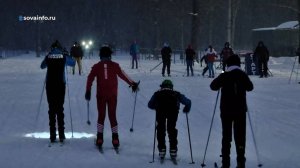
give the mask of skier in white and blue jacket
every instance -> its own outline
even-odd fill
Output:
[[[46,85],[46,91],[49,109],[48,113],[49,115],[50,139],[51,143],[56,141],[56,119],[57,117],[58,132],[60,141],[63,142],[65,138],[64,129],[64,106],[63,108],[65,93],[65,88],[66,80],[65,75],[66,65],[74,67],[75,66],[75,62],[68,54],[66,50],[65,52],[57,39],[51,46],[51,50],[45,57],[40,66],[42,70],[43,69],[47,68],[47,72],[45,81]]]
[[[169,149],[170,154],[171,158],[177,158],[177,143],[178,145],[177,136],[178,132],[176,128],[176,124],[180,107],[180,103],[184,104],[183,113],[189,113],[191,106],[191,100],[185,97],[184,95],[177,91],[173,90],[173,84],[171,80],[164,80],[160,86],[162,88],[156,92],[155,92],[148,103],[148,107],[151,109],[156,110],[157,133],[157,137],[159,153],[160,157],[164,158],[166,153],[166,147],[165,140],[166,130],[167,130],[170,144]],[[167,125],[167,129],[166,128]]]

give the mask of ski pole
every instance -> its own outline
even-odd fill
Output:
[[[268,73],[269,73],[272,78],[273,76],[273,75],[271,71],[270,71],[268,67]]]
[[[39,115],[41,107],[41,105],[43,97],[46,84],[46,76],[45,78],[42,90],[39,102],[37,113],[35,120],[37,122]]]
[[[91,123],[89,117],[89,111],[90,113],[89,106],[89,101],[87,101],[87,124],[90,125]]]
[[[150,68],[150,73],[155,69],[161,64],[164,62],[161,61],[160,63],[151,69]]]
[[[188,132],[189,142],[190,150],[191,160],[190,164],[195,164],[195,162],[193,160],[192,148],[191,143],[190,133],[189,124],[188,115],[186,112],[186,117]]]
[[[290,85],[290,83],[294,69],[297,57],[295,57],[295,59],[292,69],[289,80],[288,84],[289,83]]]
[[[299,63],[298,65],[296,75],[296,83],[298,80],[299,68]]]
[[[35,122],[34,129],[36,132],[38,120],[40,112],[42,100],[43,98],[44,92],[46,85],[46,77],[45,77],[43,86],[40,98],[38,107],[36,117],[35,118]]]
[[[66,80],[67,85],[68,97],[69,108],[70,118],[71,127],[72,137],[73,139],[73,128],[72,117],[71,106],[70,101],[69,86],[68,80],[68,76],[66,73],[66,77],[67,81]]]
[[[137,90],[135,94],[134,106],[133,111],[132,122],[130,130],[130,132],[133,132],[133,128],[134,118],[136,105],[137,95]]]
[[[150,163],[154,163],[155,147],[156,137],[157,126],[156,117],[155,115],[155,125],[154,123],[155,126],[154,131],[154,135],[153,148],[153,152],[152,161],[148,162]]]
[[[251,130],[252,134],[253,140],[254,145],[257,158],[258,166],[258,167],[262,167],[262,165],[259,158],[259,154],[256,141],[254,133],[252,124],[251,119],[249,112],[249,109],[248,111],[247,114],[248,112],[248,117]]]
[[[201,166],[204,167],[206,166],[205,162],[204,164],[206,155],[207,150],[210,137],[211,131],[213,124],[215,114],[218,100],[219,95],[220,91],[220,90],[219,88],[217,95],[215,104],[213,114],[211,121],[209,132],[207,141],[204,154],[203,160]]]

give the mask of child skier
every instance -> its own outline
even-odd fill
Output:
[[[246,125],[246,114],[247,110],[246,95],[246,91],[253,91],[253,85],[248,76],[241,70],[240,65],[241,64],[240,59],[238,55],[231,55],[227,60],[227,70],[212,81],[211,86],[210,84],[211,89],[216,91],[221,89],[221,97],[220,108],[221,112],[222,132],[222,151],[221,149],[222,157],[222,168],[230,168],[230,152],[232,137],[232,130],[234,130],[234,138],[236,147],[237,159],[237,168],[245,168],[245,164],[246,158],[245,159]]]
[[[91,90],[92,84],[95,78],[97,78],[97,102],[98,114],[97,133],[97,137],[96,144],[98,147],[102,147],[103,141],[103,137],[104,123],[106,112],[106,105],[108,109],[108,116],[110,121],[112,134],[112,143],[115,148],[118,148],[120,144],[118,136],[118,125],[116,117],[117,98],[118,88],[118,77],[119,77],[126,82],[132,87],[132,91],[136,92],[138,88],[138,84],[129,78],[126,73],[122,71],[118,63],[111,61],[111,56],[112,52],[109,46],[103,46],[100,50],[100,54],[99,54],[101,61],[94,65],[87,79],[85,99],[88,101],[91,99]]]
[[[165,157],[166,151],[165,137],[166,133],[166,123],[167,125],[167,130],[170,144],[169,149],[171,159],[176,159],[177,155],[177,134],[178,132],[176,128],[176,124],[180,107],[180,103],[184,104],[185,106],[183,110],[184,113],[189,113],[191,106],[191,101],[179,92],[173,90],[173,85],[171,80],[164,80],[160,86],[162,88],[156,92],[155,92],[148,103],[148,107],[151,109],[156,110],[157,136],[159,155],[162,159]]]

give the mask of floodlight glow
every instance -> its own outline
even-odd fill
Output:
[[[94,44],[93,43],[90,39],[89,44],[90,45]]]
[[[87,43],[85,46],[86,49],[89,49],[89,45]]]
[[[82,41],[82,44],[83,46],[87,44],[86,43],[85,41]]]
[[[91,138],[95,136],[96,135],[84,132],[73,132],[73,137],[72,136],[72,132],[66,132],[65,134],[66,138],[73,138],[78,139],[85,138]],[[24,137],[30,138],[43,139],[49,139],[50,135],[50,133],[48,132],[37,132],[33,133],[29,133],[24,135]]]

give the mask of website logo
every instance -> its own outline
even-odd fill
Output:
[[[20,15],[19,14],[18,19],[20,22],[25,21],[55,21],[56,19],[56,17],[54,16],[36,15],[34,16],[26,16]]]

